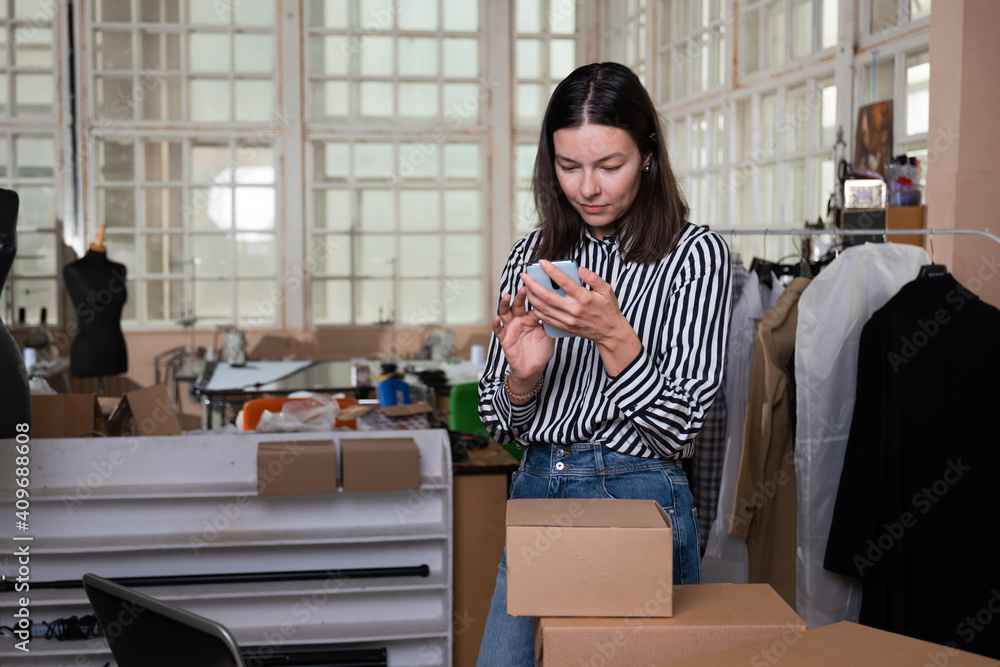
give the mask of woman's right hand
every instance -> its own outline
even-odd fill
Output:
[[[526,307],[527,289],[523,286],[512,299],[509,294],[502,297],[498,307],[498,314],[492,322],[492,329],[504,351],[506,359],[511,369],[508,385],[512,391],[519,393],[529,391],[542,375],[544,369],[554,352],[554,340],[547,335],[540,320],[528,312]]]

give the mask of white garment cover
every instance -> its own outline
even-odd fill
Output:
[[[903,285],[917,278],[921,265],[930,263],[926,252],[920,247],[890,243],[866,244],[850,248],[815,277],[799,299],[795,357],[797,420],[795,453],[798,499],[797,542],[797,612],[811,628],[845,620],[858,621],[861,593],[860,580],[837,575],[822,569],[855,401],[859,344],[862,327]]]
[[[724,451],[724,458],[717,513],[710,529],[705,554],[702,560],[702,580],[706,583],[748,583],[748,557],[745,541],[727,533],[733,509],[736,483],[742,450],[744,426],[754,342],[758,323],[765,311],[757,274],[750,271],[740,297],[734,305],[728,342],[725,390],[728,412]]]

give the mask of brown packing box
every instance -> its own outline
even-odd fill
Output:
[[[176,411],[171,402],[166,387],[161,384],[125,393],[108,420],[108,431],[113,436],[156,436],[183,435]]]
[[[32,423],[31,438],[67,438],[108,434],[108,429],[96,395],[92,394],[31,394]]]
[[[332,440],[297,440],[262,442],[258,443],[258,495],[263,496],[320,494],[337,493],[336,460],[336,448]]]
[[[594,665],[633,667],[664,664],[765,639],[774,639],[806,632],[806,624],[771,587],[765,584],[701,584],[674,587],[674,618],[540,618],[535,623],[536,665],[547,667]]]
[[[913,229],[924,229],[924,206],[906,206],[904,207],[887,207],[886,212],[886,225],[888,229],[898,230]],[[917,234],[912,235],[895,235],[887,236],[887,241],[895,243],[903,243],[923,247],[925,236]]]
[[[507,579],[507,612],[514,616],[670,617],[672,613],[672,581],[673,545],[671,521],[666,512],[653,500],[573,499],[521,499],[508,501],[506,537]]]
[[[385,491],[419,489],[420,481],[419,448],[412,438],[386,438],[354,439],[340,439],[342,484],[344,492]]]
[[[1000,661],[947,647],[844,621],[776,639],[766,640],[675,663],[673,667],[731,667],[751,665],[789,667],[931,667],[996,667]]]

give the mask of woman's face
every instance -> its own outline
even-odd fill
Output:
[[[586,124],[579,127],[559,129],[553,133],[555,170],[561,190],[597,238],[616,231],[615,222],[628,211],[639,191],[643,167],[649,163],[651,156],[642,156],[636,144],[625,130],[604,125]]]

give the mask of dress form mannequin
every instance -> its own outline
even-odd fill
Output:
[[[0,407],[0,439],[13,438],[21,431],[17,431],[18,424],[31,424],[30,403],[30,395],[27,373],[19,347],[6,327],[0,321]],[[13,263],[16,253],[16,234],[15,230],[19,207],[19,198],[15,191],[0,189],[0,291],[2,289]]]
[[[69,264],[64,269],[65,283],[76,312],[78,329],[71,348],[70,363],[71,374],[75,377],[100,377],[127,372],[128,368],[127,348],[120,326],[122,310],[127,299],[126,286],[126,266],[108,260],[103,240],[105,227],[101,225],[96,241],[92,243],[84,257]]]

